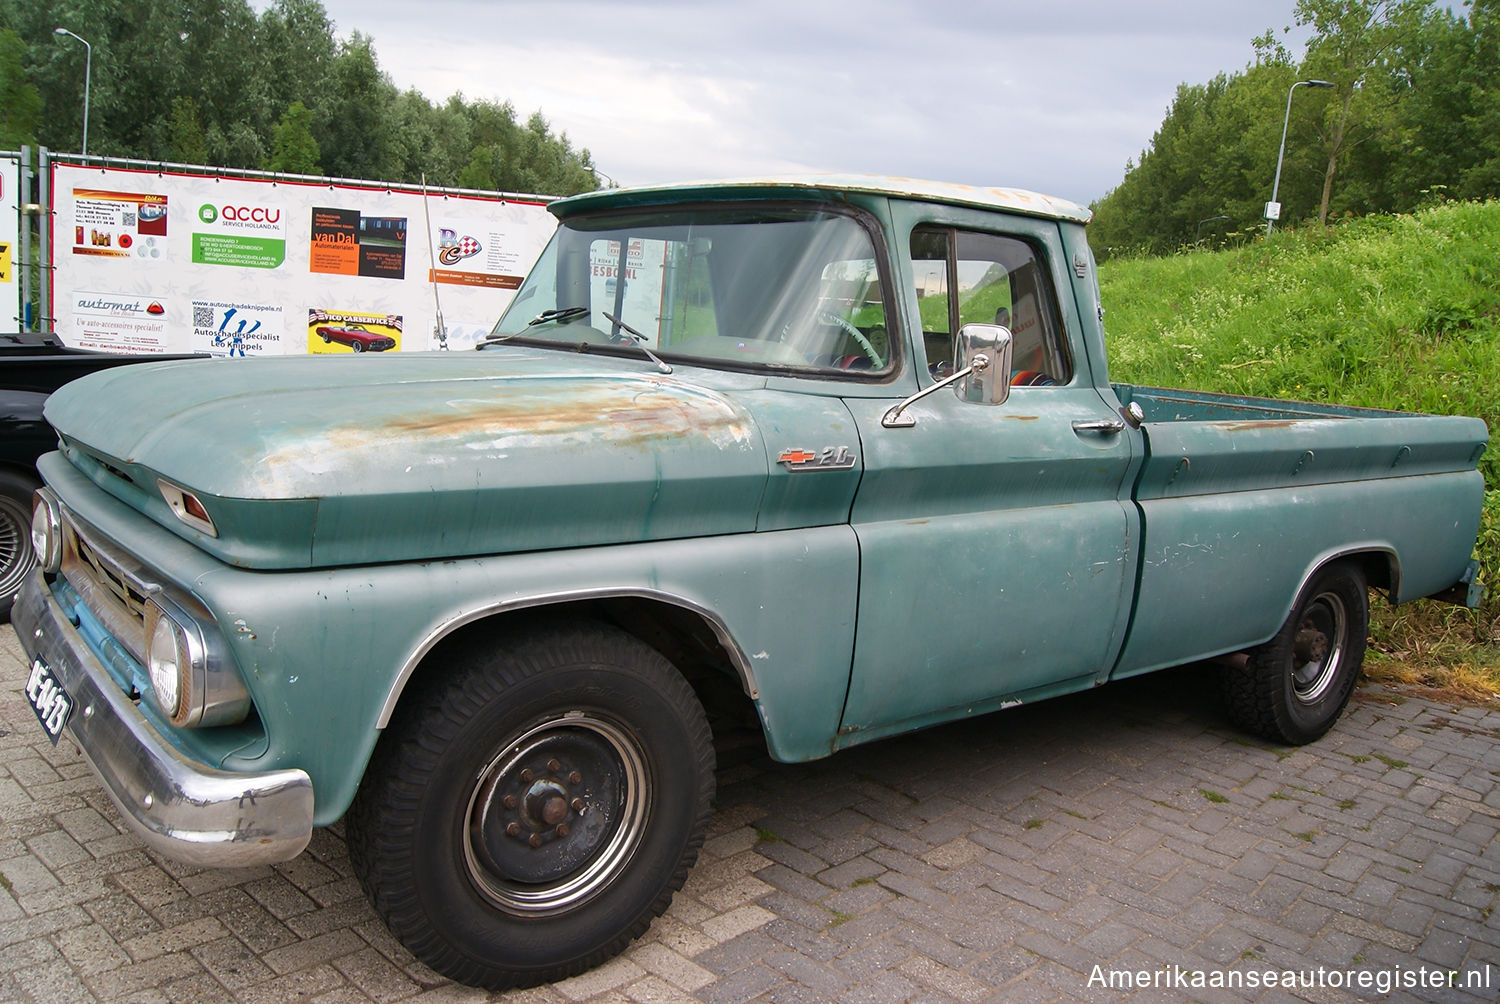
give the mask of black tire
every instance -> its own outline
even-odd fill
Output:
[[[362,353],[365,351],[365,347],[363,343],[357,340],[350,343],[351,348],[354,353]]]
[[[39,483],[20,474],[8,471],[0,471],[0,619],[8,621],[14,598],[36,563],[30,536],[32,506],[31,498]]]
[[[1303,588],[1286,622],[1272,639],[1250,651],[1245,667],[1225,670],[1224,689],[1230,716],[1237,725],[1272,742],[1300,745],[1319,739],[1331,728],[1347,704],[1359,675],[1365,652],[1369,613],[1368,585],[1363,571],[1355,564],[1337,563],[1319,570]]]
[[[689,684],[658,652],[618,629],[592,622],[556,623],[451,647],[426,666],[430,682],[408,697],[382,737],[349,814],[348,839],[354,870],[382,918],[401,942],[433,970],[462,983],[495,990],[573,977],[617,954],[665,909],[699,854],[714,787],[714,751],[705,715]]]

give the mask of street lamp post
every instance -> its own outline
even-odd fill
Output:
[[[1204,223],[1222,220],[1227,220],[1232,218],[1228,215],[1221,214],[1200,220],[1195,230],[1195,238],[1194,243],[1197,244],[1201,238],[1201,230]]]
[[[1271,201],[1266,204],[1265,211],[1267,221],[1266,236],[1270,236],[1275,220],[1279,217],[1280,207],[1278,200],[1279,184],[1288,128],[1291,103],[1295,89],[1299,86],[1305,86],[1323,88],[1334,86],[1332,82],[1321,80],[1309,79],[1296,81],[1289,89],[1280,147],[1278,154],[1277,166]]]
[[[55,34],[61,36],[70,36],[83,43],[86,48],[86,72],[84,98],[81,155],[86,158],[87,154],[87,145],[89,114],[89,104],[91,81],[91,61],[92,47],[88,41],[65,27],[56,27]]]

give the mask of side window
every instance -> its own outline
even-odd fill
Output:
[[[928,371],[939,376],[939,370],[946,368],[951,372],[954,344],[953,330],[951,326],[949,294],[952,232],[946,229],[920,228],[914,230],[911,239],[911,254]]]
[[[1042,386],[1066,384],[1073,374],[1045,265],[1030,244],[1013,237],[936,227],[923,227],[913,231],[911,248],[929,370],[936,378],[951,372],[956,347],[955,332],[966,323],[1000,323],[1013,331],[1014,347],[1011,383],[1015,386]]]

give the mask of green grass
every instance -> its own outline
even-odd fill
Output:
[[[1100,269],[1112,381],[1408,411],[1478,416],[1499,431],[1500,427],[1500,203],[1451,203],[1406,216],[1368,217],[1325,229],[1279,230],[1270,238],[1234,250],[1111,260]],[[1487,486],[1477,555],[1491,596],[1478,612],[1425,602],[1394,609],[1379,604],[1372,617],[1372,649],[1367,665],[1373,673],[1490,699],[1500,691],[1500,448],[1491,448],[1479,461]]]

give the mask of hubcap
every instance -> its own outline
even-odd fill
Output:
[[[498,752],[480,774],[466,810],[464,834],[465,861],[472,882],[493,904],[508,912],[534,915],[567,909],[584,902],[612,882],[631,859],[642,838],[649,805],[649,780],[643,754],[628,733],[614,722],[582,712],[570,712],[534,726]]]
[[[0,496],[0,598],[7,598],[19,590],[35,563],[29,541],[31,512],[6,496]]]
[[[1308,606],[1293,641],[1292,680],[1294,696],[1302,704],[1312,704],[1321,698],[1332,684],[1342,663],[1346,630],[1346,611],[1342,598],[1330,592],[1317,595]]]

